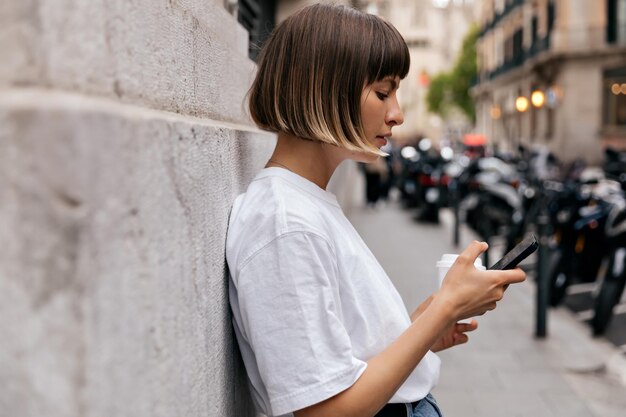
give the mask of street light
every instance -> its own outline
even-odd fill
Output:
[[[621,89],[620,84],[614,83],[611,87],[611,91],[614,95],[618,95],[621,93]]]
[[[522,113],[528,110],[529,106],[529,100],[524,96],[518,96],[515,102],[515,107],[517,111],[517,124],[518,132],[517,143],[518,147],[521,143],[522,129]]]
[[[540,108],[544,105],[545,101],[545,97],[543,92],[539,90],[537,90],[532,92],[531,97],[531,101],[534,107],[539,108]]]
[[[519,96],[516,100],[515,103],[515,107],[518,112],[522,113],[528,110],[529,104],[529,102],[527,98],[523,96]]]
[[[501,110],[499,106],[495,105],[493,105],[490,110],[490,114],[491,118],[495,120],[500,119],[501,115]]]

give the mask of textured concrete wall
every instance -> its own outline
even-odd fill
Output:
[[[241,99],[248,87],[253,64],[247,57],[247,33],[224,8],[221,1],[183,0],[88,1],[74,0],[5,0],[0,8],[0,50],[4,52],[0,69],[0,86],[13,85],[34,85],[82,92],[88,94],[118,99],[122,101],[152,108],[234,122],[249,123],[242,111]]]
[[[244,416],[252,414],[243,372],[233,341],[227,301],[224,250],[226,223],[231,203],[269,156],[275,139],[253,128],[240,106],[255,67],[247,58],[247,35],[217,0],[58,1],[4,0],[0,6],[0,197],[0,416],[14,417],[131,416]]]

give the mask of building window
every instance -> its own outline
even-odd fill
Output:
[[[604,71],[603,84],[603,123],[605,127],[622,128],[626,128],[626,67],[609,70]]]
[[[513,34],[512,43],[512,56],[513,60],[516,65],[521,65],[523,61],[524,57],[523,42],[523,29],[519,29]]]
[[[552,30],[554,25],[554,23],[556,17],[555,2],[554,0],[550,0],[547,7],[548,25],[548,33],[549,35]]]
[[[426,48],[430,47],[430,41],[427,39],[406,39],[405,41],[409,49],[418,48]]]
[[[256,61],[258,55],[265,41],[273,29],[275,24],[276,0],[238,0],[238,22],[249,32],[249,56],[252,60]]]
[[[607,0],[607,43],[626,43],[626,0]]]

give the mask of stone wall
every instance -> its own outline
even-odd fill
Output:
[[[241,105],[255,68],[247,56],[247,34],[217,0],[57,1],[5,0],[0,7],[0,202],[0,382],[0,415],[17,417],[130,416],[245,416],[253,414],[229,319],[224,243],[229,207],[271,153],[275,138],[253,128]]]

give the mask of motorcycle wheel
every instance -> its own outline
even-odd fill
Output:
[[[605,332],[613,316],[613,308],[619,303],[626,284],[626,277],[622,276],[618,277],[611,276],[609,273],[604,280],[600,290],[596,298],[594,307],[595,313],[591,323],[594,335],[600,335]]]

